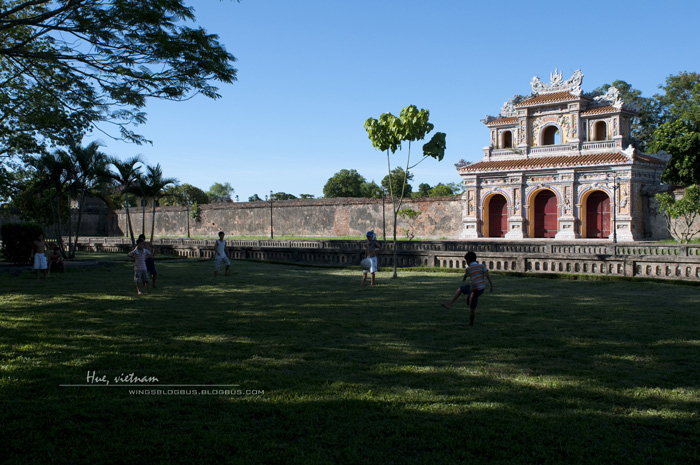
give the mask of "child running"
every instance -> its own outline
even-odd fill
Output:
[[[455,294],[450,301],[441,303],[442,306],[449,309],[462,293],[467,295],[467,303],[470,308],[470,326],[474,326],[475,315],[478,299],[485,291],[485,280],[488,280],[490,287],[490,292],[493,293],[493,283],[490,277],[488,270],[485,265],[477,263],[477,258],[475,252],[468,252],[465,256],[468,265],[465,271],[462,281],[466,280],[468,275],[471,281],[471,285],[465,285],[458,288]]]
[[[148,250],[144,248],[144,239],[138,239],[136,248],[133,251],[128,253],[129,256],[135,259],[134,266],[134,280],[138,296],[142,294],[139,284],[142,283],[146,293],[149,293],[148,282],[149,284],[149,273],[146,264],[146,258],[151,255]]]

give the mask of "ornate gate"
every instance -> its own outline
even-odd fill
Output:
[[[608,238],[611,232],[610,225],[610,198],[605,192],[597,191],[590,194],[586,201],[586,238]]]
[[[551,191],[545,190],[536,195],[535,202],[535,210],[534,214],[535,226],[535,238],[554,238],[557,232],[557,199],[555,194]]]
[[[489,206],[489,237],[504,237],[507,232],[508,228],[507,220],[508,216],[507,201],[502,195],[496,195],[490,199]]]

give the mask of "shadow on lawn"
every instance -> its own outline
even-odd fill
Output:
[[[551,414],[524,411],[515,404],[452,399],[440,412],[435,412],[437,405],[410,401],[373,399],[355,400],[276,399],[272,402],[261,399],[240,400],[223,397],[176,397],[136,396],[104,391],[65,393],[58,403],[46,402],[40,413],[25,398],[2,413],[7,420],[0,436],[6,446],[3,452],[6,463],[195,463],[287,464],[292,463],[380,463],[395,464],[418,463],[531,463],[564,464],[606,463],[627,464],[650,463],[697,463],[697,421],[690,419],[637,418],[598,411],[561,410],[554,406]],[[71,409],[62,408],[60,402],[70,402]]]
[[[508,463],[587,463],[593,456],[599,463],[685,462],[690,458],[698,459],[697,420],[697,320],[698,291],[690,288],[677,289],[671,307],[661,292],[670,286],[576,282],[497,277],[497,294],[483,296],[474,329],[463,326],[467,316],[463,302],[447,312],[437,302],[449,298],[460,281],[451,276],[404,274],[397,281],[380,272],[377,288],[359,288],[360,273],[235,262],[235,276],[213,280],[209,263],[194,263],[185,268],[180,264],[159,264],[161,290],[139,298],[129,291],[129,270],[76,274],[75,281],[62,280],[48,297],[34,285],[24,292],[36,294],[36,302],[2,305],[3,378],[0,388],[4,401],[2,443],[11,444],[8,457],[37,460],[115,462],[147,457],[165,462],[182,459],[247,463],[419,463],[489,461]],[[130,395],[127,388],[61,388],[59,384],[82,384],[91,370],[110,379],[122,373],[158,377],[158,384],[236,384],[242,391],[265,391],[259,396]],[[119,279],[113,290],[104,290],[105,275]],[[685,390],[689,393],[670,396],[664,390]],[[637,388],[656,388],[656,395]]]

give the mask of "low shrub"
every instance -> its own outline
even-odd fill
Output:
[[[0,233],[2,237],[2,253],[4,260],[16,264],[26,264],[30,262],[33,243],[41,233],[43,235],[43,229],[38,225],[30,223],[10,223],[3,224]]]

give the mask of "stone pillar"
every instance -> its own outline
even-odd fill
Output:
[[[527,153],[527,149],[529,142],[529,134],[528,113],[527,109],[518,109],[518,119],[517,142],[516,144],[517,148],[522,149]]]
[[[633,226],[633,218],[632,213],[634,208],[640,208],[633,201],[631,187],[631,180],[628,172],[618,179],[619,186],[616,190],[616,200],[614,220],[614,226],[618,242],[635,241],[635,232]]]
[[[575,214],[574,185],[574,170],[562,170],[559,175],[560,181],[563,183],[560,185],[562,197],[559,207],[560,214],[559,221],[559,230],[555,236],[555,239],[561,239],[568,240],[580,238],[577,228],[577,219]]]
[[[569,107],[571,118],[571,129],[570,127],[571,135],[569,142],[571,145],[575,144],[579,151],[581,146],[581,137],[580,133],[581,131],[580,127],[581,123],[580,112],[580,104],[577,102],[569,105]]]
[[[508,231],[504,237],[508,239],[522,239],[526,236],[524,231],[525,221],[523,214],[524,197],[523,174],[521,173],[509,175],[509,182],[511,185],[511,197],[513,200],[513,204],[510,209],[508,221]]]
[[[465,191],[463,195],[462,219],[463,225],[460,238],[465,239],[471,239],[481,237],[481,232],[479,226],[479,219],[478,215],[479,207],[479,192],[477,175],[472,175],[464,178]]]

